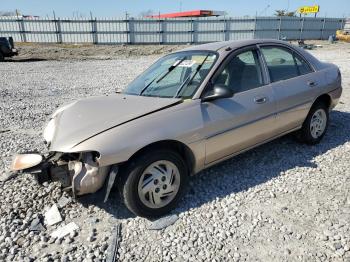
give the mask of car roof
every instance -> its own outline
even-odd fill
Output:
[[[252,39],[250,40],[238,40],[228,41],[216,42],[198,45],[189,47],[182,50],[180,51],[187,51],[196,50],[196,51],[200,50],[204,50],[217,51],[221,49],[230,47],[231,49],[235,49],[250,45],[265,43],[269,43],[284,44],[288,45],[288,42],[272,39]]]

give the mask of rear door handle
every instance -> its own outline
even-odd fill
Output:
[[[317,82],[313,81],[309,81],[307,82],[308,86],[313,87],[317,85]]]
[[[266,102],[267,102],[268,98],[267,100],[267,97],[256,97],[258,98],[254,98],[254,102],[258,104],[262,104]]]

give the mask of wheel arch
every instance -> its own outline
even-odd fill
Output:
[[[189,175],[193,174],[195,167],[195,156],[191,149],[185,144],[179,141],[175,140],[162,140],[160,141],[154,142],[143,147],[137,151],[131,156],[127,162],[131,161],[136,158],[145,153],[152,150],[162,149],[173,150],[179,154],[184,160],[188,169]]]
[[[314,101],[312,105],[313,106],[318,103],[324,103],[327,107],[329,109],[331,105],[332,101],[332,99],[330,95],[326,93],[324,94],[323,94],[317,97]]]

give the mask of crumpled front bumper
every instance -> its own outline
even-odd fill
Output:
[[[18,154],[14,156],[11,169],[16,172],[21,172],[21,171],[34,174],[39,183],[55,181],[59,181],[64,189],[70,189],[74,196],[81,195],[89,193],[93,193],[100,189],[103,185],[109,172],[110,167],[99,167],[98,163],[92,152],[81,153],[77,153],[75,158],[68,158],[64,153],[54,152],[45,155],[38,153],[28,152],[30,153]]]

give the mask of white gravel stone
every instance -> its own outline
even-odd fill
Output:
[[[44,216],[45,218],[45,224],[51,226],[56,224],[62,221],[62,218],[60,213],[56,204],[55,205],[51,205],[53,206],[46,212]]]
[[[79,227],[73,222],[70,223],[59,228],[51,234],[51,238],[55,238],[60,239],[66,236],[79,229]]]

